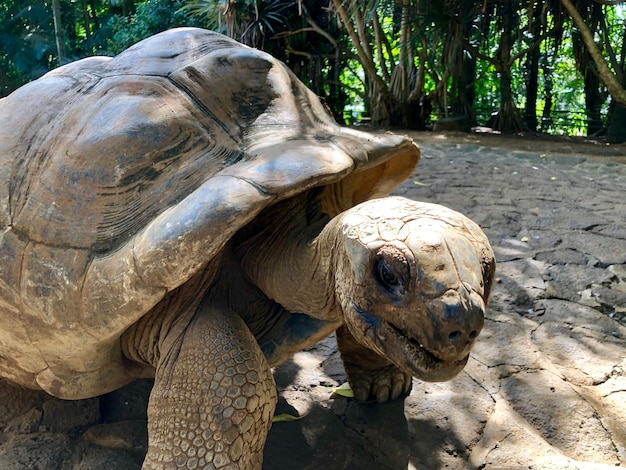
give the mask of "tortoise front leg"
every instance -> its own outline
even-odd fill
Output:
[[[346,325],[342,325],[336,332],[338,346],[350,385],[358,401],[374,400],[382,402],[396,398],[402,394],[406,394],[411,390],[412,380],[410,375],[405,373],[385,358],[358,342],[353,336]]]
[[[182,333],[170,335],[160,341],[161,356],[156,367],[155,384],[151,394],[148,409],[148,450],[143,469],[193,468],[261,469],[264,445],[276,404],[277,394],[271,371],[258,345],[242,320],[230,310],[217,307],[205,300],[200,306],[189,324]]]

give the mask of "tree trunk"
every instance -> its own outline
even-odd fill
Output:
[[[605,99],[600,92],[600,82],[597,76],[589,68],[584,75],[585,98],[587,121],[587,135],[590,136],[595,135],[603,129],[601,109]]]
[[[459,84],[459,92],[460,114],[467,116],[473,124],[476,120],[473,108],[476,95],[475,87],[476,69],[476,58],[471,56],[468,57],[463,54],[462,61],[462,73]]]
[[[529,52],[526,64],[526,102],[523,117],[525,127],[534,132],[537,130],[538,124],[536,106],[537,108],[538,90],[538,77],[540,53],[540,48],[538,47]],[[532,34],[533,40],[537,39],[541,32],[541,27],[543,16],[540,11],[535,11],[532,21]]]
[[[82,0],[82,13],[84,24],[87,44],[91,42],[91,19],[88,8],[87,0]]]
[[[612,143],[621,143],[626,142],[626,108],[615,102],[614,109],[609,114],[609,120],[607,134],[608,141]]]
[[[553,123],[552,114],[554,82],[553,77],[553,64],[555,64],[560,53],[560,48],[563,40],[564,28],[560,24],[553,32],[551,36],[553,40],[552,49],[547,44],[545,53],[540,56],[540,65],[543,73],[544,81],[544,105],[540,127],[543,132],[549,131]]]
[[[403,0],[401,10],[400,40],[399,49],[398,62],[395,66],[391,75],[389,88],[391,93],[390,106],[391,104],[389,125],[397,125],[407,128],[411,127],[411,107],[409,103],[409,98],[411,91],[411,77],[414,73],[414,66],[409,60],[409,39],[410,35],[409,8],[409,0]]]
[[[546,55],[541,59],[544,79],[544,106],[542,114],[540,129],[544,132],[548,131],[553,122],[552,115],[551,115],[553,103],[553,94],[554,84],[552,72],[552,63]]]
[[[62,26],[61,13],[60,0],[52,0],[52,5],[54,26],[55,38],[57,50],[58,60],[60,66],[65,60],[65,50],[64,43],[62,35]]]
[[[585,102],[585,108],[587,120],[587,135],[593,135],[602,130],[601,108],[605,98],[601,95],[600,88],[601,84],[596,71],[594,63],[588,50],[583,41],[579,31],[574,30],[572,33],[572,40],[574,53],[578,70],[584,80]],[[595,32],[602,14],[601,5],[593,3],[592,5],[591,32]]]
[[[511,0],[505,0],[502,4],[502,30],[498,54],[498,58],[500,66],[500,88],[501,102],[497,120],[495,126],[496,130],[509,134],[521,132],[523,128],[520,114],[513,100],[513,96],[511,82],[511,51],[513,43],[512,35],[513,21],[513,6]]]
[[[501,104],[496,121],[495,128],[504,134],[512,134],[520,132],[524,129],[519,111],[514,102],[511,83],[510,66],[507,70],[503,70],[500,74],[500,84]]]
[[[93,22],[94,28],[96,32],[100,29],[100,26],[97,14],[97,8],[96,10],[95,0],[89,0],[89,5],[91,9],[91,18]]]

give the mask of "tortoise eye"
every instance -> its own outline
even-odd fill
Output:
[[[383,258],[381,258],[376,261],[374,268],[374,275],[378,283],[384,290],[389,295],[395,300],[398,300],[406,294],[406,286],[404,281],[398,271]]]
[[[382,259],[378,264],[378,276],[379,280],[384,286],[392,288],[398,285],[400,282],[395,274],[393,273],[392,268],[385,263]]]

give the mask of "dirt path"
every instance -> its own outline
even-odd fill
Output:
[[[626,465],[626,163],[626,147],[568,140],[512,139],[491,136],[414,134],[424,153],[418,172],[396,192],[418,200],[441,203],[466,214],[480,224],[490,238],[498,258],[497,282],[487,314],[486,325],[466,369],[456,379],[439,385],[415,381],[410,396],[386,405],[364,404],[333,395],[330,388],[346,381],[333,338],[329,338],[275,370],[281,397],[277,413],[303,416],[297,421],[274,423],[266,449],[265,469],[518,469],[600,469]],[[145,407],[151,383],[142,380],[122,390],[98,399],[67,403],[38,393],[0,385],[0,469],[138,469],[145,451]]]

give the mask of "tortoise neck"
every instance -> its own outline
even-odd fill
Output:
[[[251,280],[270,298],[278,303],[288,311],[307,314],[317,319],[330,320],[338,319],[341,315],[337,307],[335,291],[334,258],[336,251],[336,220],[330,220],[319,211],[319,200],[311,195],[303,195],[280,203],[261,215],[242,236],[243,240],[235,246],[235,254],[241,266]]]

